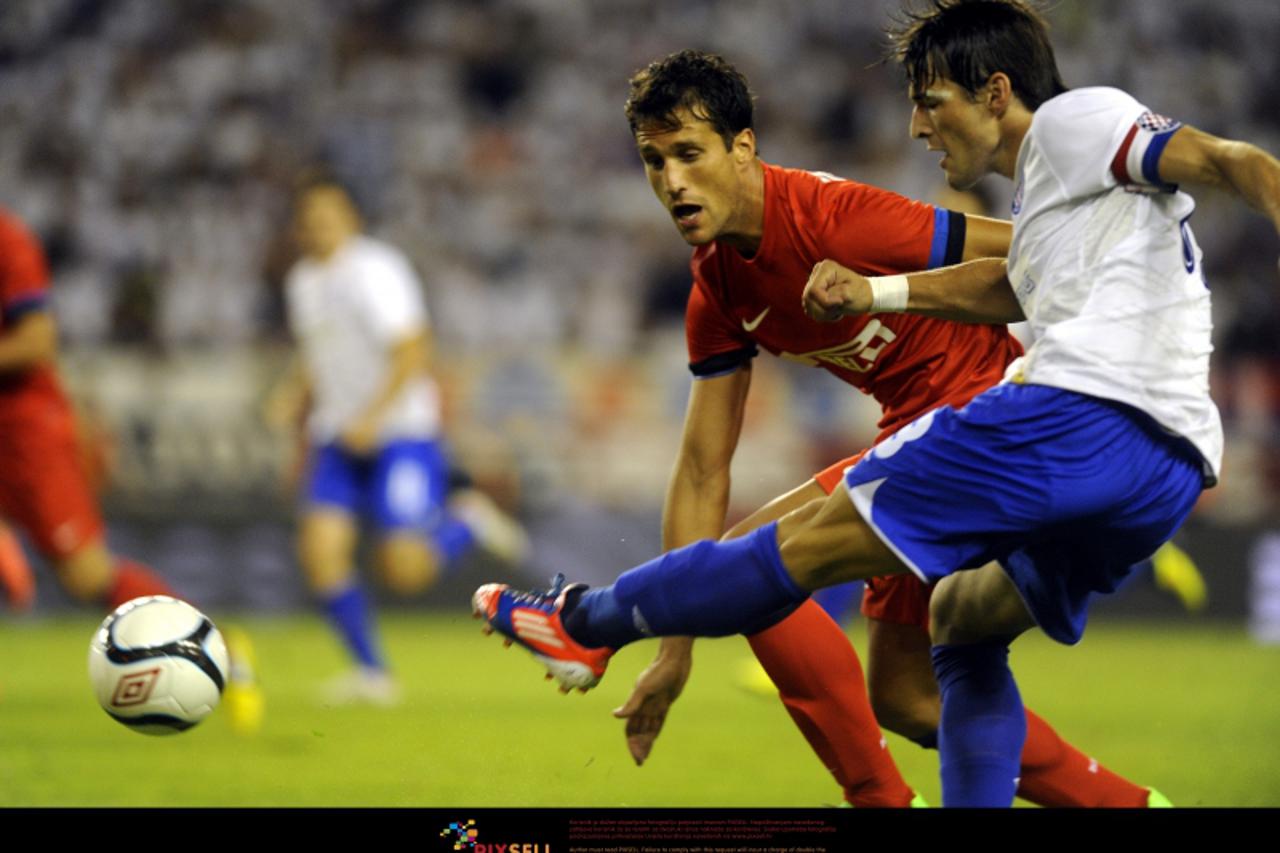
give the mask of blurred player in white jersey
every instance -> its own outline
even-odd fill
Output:
[[[306,578],[355,662],[355,668],[328,685],[327,700],[393,704],[399,693],[378,643],[369,601],[354,566],[361,521],[366,519],[379,534],[374,557],[381,582],[404,597],[424,591],[458,564],[460,558],[478,544],[511,563],[522,561],[528,543],[522,530],[481,493],[469,488],[447,496],[449,466],[440,439],[440,411],[437,387],[428,372],[431,338],[421,286],[407,258],[396,248],[362,234],[361,219],[350,194],[337,182],[322,178],[310,180],[297,195],[296,235],[303,255],[289,272],[285,288],[288,322],[300,354],[268,401],[267,416],[274,425],[299,424],[305,411],[308,455],[298,549]]]

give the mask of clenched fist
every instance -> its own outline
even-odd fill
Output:
[[[871,307],[872,299],[870,285],[866,278],[830,260],[823,260],[814,266],[802,296],[802,303],[806,314],[813,319],[822,322],[833,322],[845,316],[867,313]]]

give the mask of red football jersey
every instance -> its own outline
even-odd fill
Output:
[[[1005,326],[966,324],[907,314],[862,315],[824,324],[811,319],[803,311],[801,296],[814,264],[828,258],[865,275],[908,273],[961,261],[966,223],[963,214],[935,207],[878,188],[824,174],[764,165],[764,233],[757,254],[748,260],[730,246],[715,242],[696,248],[691,263],[694,282],[687,307],[686,329],[691,371],[700,378],[732,372],[758,354],[757,344],[773,354],[825,369],[876,399],[883,409],[881,438],[939,404],[961,405],[1002,378],[1006,366],[1024,351]]]
[[[37,241],[23,223],[6,210],[0,209],[0,336],[12,329],[18,320],[29,312],[47,310],[49,275],[45,257]],[[29,420],[36,427],[39,419],[72,415],[53,365],[43,364],[26,369],[0,372],[0,420],[6,423],[6,429],[13,429],[16,421]]]

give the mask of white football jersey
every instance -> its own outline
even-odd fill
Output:
[[[1150,414],[1164,428],[1188,439],[1205,459],[1209,483],[1220,472],[1223,438],[1219,413],[1208,393],[1209,358],[1212,348],[1209,292],[1201,270],[1201,253],[1187,222],[1195,207],[1190,196],[1160,182],[1157,167],[1162,149],[1181,124],[1152,113],[1126,93],[1112,88],[1084,88],[1064,93],[1040,105],[1020,149],[1014,179],[1013,234],[1008,263],[1010,279],[1029,324],[1032,338],[1018,381],[1056,387],[1125,403]]]
[[[427,329],[428,317],[419,282],[407,258],[392,246],[365,236],[356,236],[325,262],[304,258],[292,267],[286,280],[286,304],[290,329],[298,343],[312,384],[314,400],[308,426],[313,440],[324,443],[334,441],[370,404],[387,382],[393,345]],[[380,440],[433,438],[439,431],[439,397],[434,381],[424,375],[409,381],[382,421]]]

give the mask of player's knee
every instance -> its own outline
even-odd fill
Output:
[[[298,536],[296,547],[298,559],[309,586],[314,591],[323,593],[336,588],[348,582],[354,571],[355,530],[354,523],[344,518],[327,516],[313,516],[305,519]]]
[[[956,573],[937,583],[930,601],[931,640],[934,645],[952,645],[984,642],[994,640],[1010,641],[1035,624],[1020,595],[999,566],[994,563],[982,568]]]
[[[379,577],[383,586],[398,597],[413,597],[426,591],[432,584],[434,573],[423,571],[407,571],[400,567],[384,568],[380,573]]]
[[[420,594],[433,585],[439,575],[440,569],[438,557],[425,541],[399,537],[383,543],[379,548],[378,561],[379,579],[385,587],[396,595],[408,597]]]
[[[943,580],[936,586],[930,599],[929,607],[931,640],[934,645],[948,645],[972,642],[972,628],[968,613],[970,609],[967,605],[962,585],[956,582],[958,576],[954,575]]]
[[[90,546],[79,550],[72,554],[55,559],[54,563],[55,573],[60,585],[68,595],[80,602],[95,602],[101,600],[106,594],[111,584],[112,574],[112,560],[110,554],[103,548],[96,546]]]

